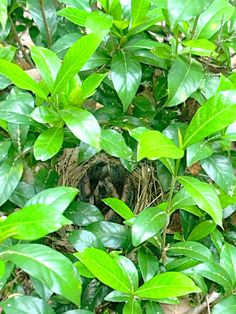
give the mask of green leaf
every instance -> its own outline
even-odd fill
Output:
[[[50,92],[52,92],[52,91],[57,74],[61,65],[61,61],[57,56],[55,53],[50,50],[43,47],[35,46],[34,45],[31,49],[31,55],[40,73]]]
[[[0,184],[1,188],[0,193],[0,206],[6,202],[13,192],[17,186],[21,178],[23,171],[23,162],[20,160],[15,160],[7,159],[0,167]]]
[[[125,112],[132,101],[137,91],[141,81],[142,72],[140,63],[136,61],[132,55],[121,50],[114,54],[111,64],[111,76],[114,87],[123,105],[123,111]]]
[[[187,47],[185,48],[180,52],[183,53],[190,53],[195,55],[204,56],[211,56],[217,55],[214,51],[216,48],[215,44],[208,40],[204,39],[197,39],[195,40],[183,41],[182,44]]]
[[[175,297],[185,295],[194,292],[200,292],[200,290],[194,283],[191,279],[181,273],[173,272],[168,272],[157,275],[145,283],[140,287],[138,289],[135,293],[136,297],[152,300],[158,299]]]
[[[186,190],[201,209],[206,212],[212,217],[214,222],[220,226],[222,226],[222,210],[219,199],[214,189],[209,184],[192,177],[183,176],[178,178],[179,182],[183,185]]]
[[[226,243],[222,248],[220,254],[220,264],[223,269],[229,274],[229,278],[230,277],[234,288],[235,288],[236,282],[236,249],[233,245]]]
[[[210,157],[201,161],[201,165],[202,167],[208,175],[225,193],[229,194],[233,192],[234,188],[234,172],[232,164],[229,158],[226,157],[221,155],[214,155]]]
[[[188,206],[192,206],[196,204],[196,203],[187,191],[183,188],[181,190],[176,193],[172,200],[170,211],[172,213],[177,209],[181,209],[184,207]]]
[[[179,0],[168,0],[168,10],[170,21],[171,19],[172,24],[174,24],[179,21],[187,21],[191,19],[191,18],[200,14],[207,9],[207,8],[211,3],[214,0],[200,0],[202,1],[196,0],[189,0],[185,1]]]
[[[138,140],[137,157],[138,161],[146,157],[147,158],[151,160],[159,159],[160,158],[164,157],[176,159],[182,158],[184,154],[184,151],[176,146],[172,141],[161,133],[162,132],[151,130],[145,130],[140,133],[140,134],[137,139]],[[133,131],[132,129],[131,136],[135,137],[137,135],[133,136]]]
[[[48,129],[42,133],[40,135],[37,139],[34,144],[34,156],[36,160],[40,160],[45,161],[49,159],[59,152],[62,146],[64,136],[64,132],[63,128],[59,128],[53,127]]]
[[[170,45],[162,43],[158,43],[156,44],[154,49],[152,49],[152,53],[153,53],[160,58],[167,59],[171,59],[173,58],[172,49]]]
[[[16,264],[17,266],[30,275],[38,279],[50,290],[61,295],[78,306],[80,305],[81,285],[79,278],[73,267],[72,262],[60,253],[46,246],[38,244],[19,244],[11,247],[0,253],[4,260],[8,260]]]
[[[208,220],[204,221],[203,221],[200,223],[195,227],[193,229],[189,235],[187,239],[189,241],[196,241],[206,237],[207,236],[213,232],[216,226],[212,221]]]
[[[91,113],[85,110],[74,107],[69,107],[68,109],[64,109],[60,111],[60,114],[67,125],[68,127],[74,135],[82,141],[88,144],[97,149],[99,149],[100,145],[100,140],[101,132],[100,127],[97,120],[96,119]]]
[[[47,99],[47,95],[43,89],[27,74],[17,65],[10,62],[6,60],[0,60],[0,73],[9,79],[18,87],[23,89],[32,91],[34,93],[38,96],[44,99]]]
[[[60,92],[68,81],[74,77],[81,69],[86,63],[95,51],[100,43],[101,39],[98,35],[94,34],[90,34],[84,36],[76,41],[70,48],[66,54],[64,60],[60,69],[57,75],[53,90],[52,96],[54,96]]]
[[[111,292],[105,297],[106,302],[107,301],[112,302],[126,302],[130,300],[131,298],[131,296],[122,292],[115,290]]]
[[[8,10],[7,12],[8,1],[6,0],[0,0],[0,22],[3,29],[4,31],[5,29],[6,24],[8,17]]]
[[[83,36],[79,33],[68,33],[63,36],[59,38],[56,42],[54,42],[51,48],[57,55],[60,58],[64,58],[65,55],[68,50],[72,45],[77,40]]]
[[[142,314],[143,312],[140,305],[140,301],[135,299],[134,297],[133,299],[129,301],[124,305],[123,309],[122,314]]]
[[[56,31],[57,27],[57,18],[55,4],[50,0],[44,0],[39,2],[39,1],[35,2],[34,0],[26,0],[27,7],[29,8],[29,12],[43,37],[44,41],[48,43],[49,48],[52,44],[52,39]]]
[[[230,5],[228,0],[214,0],[204,13],[201,14],[197,22],[196,31],[196,38],[200,38],[207,39],[211,38],[230,18],[233,14],[234,10],[234,7]]]
[[[86,19],[85,24],[86,30],[87,28],[88,33],[95,33],[100,35],[101,37],[105,37],[109,31],[112,26],[113,22],[113,17],[110,15],[105,14],[102,12],[97,10],[90,13]]]
[[[37,107],[31,112],[30,117],[31,117],[36,121],[40,123],[52,123],[57,122],[61,120],[61,118],[57,112],[50,108],[43,105]]]
[[[9,149],[11,145],[11,141],[7,140],[6,141],[0,142],[0,161],[4,160],[8,153]]]
[[[118,255],[115,251],[114,253],[110,253],[111,255],[114,254],[114,259],[118,262],[120,266],[127,275],[129,279],[132,289],[130,290],[135,291],[138,287],[139,283],[139,279],[138,272],[133,262],[128,258],[124,256],[120,255]]]
[[[102,130],[101,139],[101,147],[104,151],[113,156],[116,157],[123,159],[130,159],[132,156],[132,150],[126,145],[123,135],[118,132],[114,130]]]
[[[178,105],[178,104],[182,103],[192,95],[199,87],[203,78],[204,74],[203,69],[201,64],[194,59],[187,57],[178,57],[172,66],[168,74],[168,83],[169,95],[165,106],[169,107]]]
[[[131,3],[131,12],[132,16],[131,23],[132,27],[130,28],[132,29],[141,24],[145,21],[145,16],[148,12],[150,7],[150,0],[132,0]]]
[[[235,90],[230,90],[226,91],[219,92],[215,97],[210,98],[196,113],[193,117],[187,129],[185,134],[183,146],[186,147],[199,141],[212,134],[224,128],[232,123],[236,120],[236,95]]]
[[[155,302],[149,301],[147,302],[146,303],[146,314],[164,314],[163,310],[160,305]]]
[[[108,254],[98,249],[89,248],[84,251],[74,254],[100,281],[112,288],[119,291],[129,294],[133,292],[131,284],[128,276],[124,270],[123,270],[118,261],[109,256]]]
[[[55,314],[56,312],[49,306],[47,302],[41,299],[35,297],[23,295],[17,295],[12,297],[7,300],[0,303],[0,305],[3,309],[6,314],[31,314],[32,312],[35,314]]]
[[[173,256],[177,256],[182,255],[204,262],[209,262],[213,261],[213,257],[210,251],[207,247],[200,243],[191,241],[186,241],[184,242],[176,243],[172,245],[171,246],[168,250],[168,255]]]
[[[29,206],[28,206],[14,213],[10,214],[6,220],[0,224],[0,234],[10,230],[14,233],[13,238],[21,240],[35,240],[40,238],[46,235],[59,229],[63,226],[72,223],[64,217],[57,209],[48,205],[44,205],[38,204]]]
[[[84,80],[81,87],[82,91],[82,95],[83,99],[85,99],[93,95],[96,89],[101,83],[103,80],[107,75],[107,73],[101,74],[97,73],[93,73]]]
[[[29,200],[25,205],[26,206],[41,204],[45,205],[49,205],[55,208],[56,208],[59,213],[63,213],[64,211],[72,201],[75,197],[78,192],[79,191],[75,188],[69,187],[54,187],[56,188],[51,188],[43,191],[39,193]]]
[[[104,248],[102,244],[96,237],[93,233],[86,230],[75,230],[69,235],[68,239],[69,241],[77,251],[83,251],[87,248],[95,248],[103,250]]]
[[[223,299],[214,306],[212,310],[212,314],[223,314],[221,313],[234,314],[236,311],[236,296],[232,295],[233,296],[229,296]]]
[[[128,206],[122,201],[116,198],[106,198],[102,200],[104,201],[103,202],[110,207],[118,214],[123,218],[126,220],[127,220],[135,216],[134,214]]]
[[[213,153],[214,152],[212,146],[206,141],[202,141],[189,146],[188,145],[187,152],[187,166],[189,167],[193,164],[198,161],[206,158],[211,156]]]
[[[147,248],[143,246],[138,250],[138,263],[144,282],[145,282],[155,276],[158,271],[159,265],[157,257],[152,253],[152,251]]]
[[[70,7],[66,7],[57,12],[57,15],[64,17],[70,21],[80,26],[86,27],[85,26],[87,17],[92,13],[86,11],[82,9]]]
[[[132,242],[134,246],[138,246],[139,245],[156,234],[166,225],[167,221],[167,217],[166,212],[161,209],[157,207],[150,207],[145,209],[136,217],[132,226]]]

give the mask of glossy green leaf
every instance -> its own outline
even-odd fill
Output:
[[[201,209],[209,214],[213,219],[215,223],[221,226],[222,226],[222,210],[220,202],[218,197],[214,189],[209,184],[192,177],[183,176],[178,178],[179,182],[183,185],[186,190]]]
[[[158,299],[175,297],[185,295],[194,292],[200,292],[200,290],[194,283],[191,279],[181,273],[173,272],[168,272],[157,275],[145,283],[140,287],[138,289],[135,293],[136,297],[152,300]]]
[[[6,202],[17,186],[21,178],[23,171],[23,162],[20,160],[15,160],[7,159],[0,167],[0,184],[1,188],[0,193],[0,206]]]
[[[80,26],[85,26],[86,20],[90,13],[82,9],[71,7],[66,7],[61,10],[57,12],[58,15],[64,17],[70,21]]]
[[[190,53],[195,55],[204,56],[212,56],[217,55],[214,51],[216,48],[215,44],[210,41],[206,39],[197,39],[195,40],[183,41],[182,43],[185,47],[181,53]]]
[[[59,229],[63,226],[72,223],[64,217],[57,209],[49,205],[44,205],[38,204],[29,206],[28,206],[14,213],[10,214],[6,220],[0,224],[0,234],[9,231],[13,232],[13,238],[21,240],[35,240],[40,238],[46,235]]]
[[[144,18],[146,14],[147,14],[150,7],[150,0],[132,0],[131,3],[131,10],[132,16],[131,23],[132,27],[130,28],[134,28],[140,24],[145,20]]]
[[[122,201],[116,198],[105,198],[107,199],[103,199],[103,202],[110,207],[118,214],[123,218],[125,219],[129,219],[135,216],[134,214],[128,206]]]
[[[202,141],[189,146],[188,145],[187,152],[187,166],[189,167],[196,162],[203,159],[210,157],[213,153],[214,152],[212,146],[206,141]]]
[[[71,108],[60,110],[60,114],[73,134],[82,141],[88,144],[97,149],[99,148],[100,144],[100,140],[101,132],[100,127],[97,120],[96,119],[91,113],[85,110],[74,107],[69,107]]]
[[[214,306],[212,310],[212,314],[223,314],[221,313],[234,314],[236,311],[236,296],[234,295],[233,295],[225,298],[220,301]]]
[[[95,234],[95,235],[102,243],[105,247],[113,248],[115,249],[122,248],[126,248],[130,246],[130,232],[128,228],[127,227],[120,224],[115,223],[106,221],[98,221],[96,222],[91,224],[86,227],[86,231],[87,230]]]
[[[126,111],[128,107],[131,103],[138,89],[139,85],[141,81],[141,77],[142,73],[141,66],[134,58],[132,55],[121,50],[114,54],[111,64],[111,76],[114,87],[123,105],[123,110]]]
[[[138,272],[133,262],[128,258],[124,256],[120,255],[119,255],[114,252],[114,256],[113,258],[117,261],[124,272],[125,272],[129,279],[132,291],[134,291],[138,288],[139,282],[139,277]],[[113,254],[112,252],[111,255]]]
[[[144,282],[148,281],[150,279],[156,275],[158,271],[159,265],[157,257],[152,253],[152,251],[147,248],[143,246],[138,250],[138,263]]]
[[[97,73],[93,73],[84,80],[81,87],[82,91],[82,95],[83,99],[85,99],[93,95],[96,89],[101,83],[107,75],[107,73],[101,74]]]
[[[123,136],[122,135],[122,134],[114,130],[102,130],[101,139],[101,147],[104,151],[113,156],[116,157],[123,159],[130,159],[132,155],[132,150],[127,146]]]
[[[168,9],[169,17],[172,23],[174,24],[179,21],[187,21],[191,19],[191,18],[200,14],[211,4],[212,0],[200,0],[202,1],[196,0],[189,0],[185,1],[179,0],[168,0]]]
[[[52,97],[59,93],[66,83],[76,75],[86,63],[95,51],[100,43],[101,39],[98,35],[93,34],[89,34],[84,36],[76,41],[69,49],[65,56],[64,60],[60,69],[57,75],[53,90]]]
[[[173,57],[172,53],[172,49],[170,45],[163,43],[158,43],[156,44],[154,49],[152,49],[152,53],[153,53],[160,58],[167,59],[172,59]]]
[[[110,56],[105,53],[103,52],[105,51],[95,51],[95,52],[82,68],[81,71],[85,71],[93,69],[110,63],[111,61]]]
[[[34,45],[31,49],[31,55],[40,73],[50,92],[52,91],[57,74],[61,65],[61,61],[57,56],[55,53],[50,50],[43,47],[35,46]]]
[[[234,7],[230,5],[228,0],[214,0],[204,13],[202,13],[199,17],[196,28],[196,38],[201,38],[208,39],[212,37],[230,18],[233,14],[234,10]]]
[[[104,248],[102,244],[96,237],[93,233],[86,230],[75,230],[69,235],[68,239],[69,241],[77,251],[83,251],[87,248],[95,248],[103,250]]]
[[[8,10],[7,12],[8,1],[6,0],[0,0],[0,22],[3,29],[5,29],[5,27],[8,17]]]
[[[122,292],[115,290],[114,290],[105,297],[105,300],[111,302],[126,302],[130,300],[131,298],[132,297],[128,294],[126,294]]]
[[[172,245],[171,246],[168,250],[168,255],[173,256],[183,255],[204,262],[210,262],[214,259],[210,251],[207,247],[200,243],[191,241],[186,241],[184,242],[176,243]]]
[[[79,33],[75,33],[71,32],[73,33],[68,33],[61,37],[56,41],[53,44],[51,48],[57,55],[60,58],[64,58],[65,55],[68,50],[76,41],[77,40],[83,36]]]
[[[124,305],[123,309],[122,314],[142,314],[143,312],[140,305],[140,301],[134,298],[133,299],[129,301]]]
[[[12,81],[13,85],[14,84],[18,87],[23,89],[32,91],[34,93],[38,96],[46,100],[47,96],[47,95],[43,89],[27,74],[17,65],[10,62],[6,60],[0,60],[0,73]]]
[[[80,305],[81,284],[77,274],[74,269],[72,262],[60,253],[46,246],[39,244],[19,244],[11,247],[0,253],[4,260],[8,260],[14,263],[24,271],[43,282],[45,286],[54,292],[63,296],[78,306]]]
[[[40,123],[53,123],[57,122],[61,120],[61,118],[57,112],[46,106],[42,105],[37,107],[31,112],[30,117],[31,117],[36,121]]]
[[[208,220],[204,221],[203,221],[200,223],[192,230],[187,239],[189,241],[197,241],[203,238],[204,238],[213,232],[216,226],[212,221]]]
[[[201,165],[202,167],[208,175],[225,193],[230,194],[233,192],[234,188],[234,172],[232,164],[229,158],[226,157],[221,155],[212,155],[212,156],[205,159],[201,161]]]
[[[231,279],[233,285],[235,288],[236,282],[236,249],[233,245],[226,243],[222,248],[220,254],[220,264],[223,269],[228,273]]]
[[[42,133],[40,135],[37,139],[34,144],[34,156],[36,160],[40,160],[45,161],[49,159],[59,152],[62,146],[64,136],[64,132],[63,128],[58,128],[54,127],[48,129]]]
[[[85,26],[89,34],[90,33],[94,33],[98,34],[102,37],[105,37],[106,35],[109,31],[112,26],[113,22],[113,17],[110,15],[102,13],[104,12],[98,11],[92,11],[87,18],[85,22]]]
[[[110,287],[114,289],[128,294],[132,292],[132,287],[128,276],[122,268],[118,262],[118,261],[109,256],[108,254],[103,251],[96,249],[90,248],[78,253],[73,254],[79,258],[82,263],[102,282]]]
[[[172,66],[168,74],[168,83],[169,95],[167,101],[165,105],[169,107],[178,105],[178,104],[182,103],[194,93],[199,87],[203,78],[204,74],[203,69],[201,64],[195,60],[189,57],[178,57]]]
[[[181,190],[176,193],[172,200],[172,205],[171,203],[170,211],[171,213],[175,211],[177,209],[181,209],[184,207],[188,206],[192,206],[196,204],[196,203],[187,191],[183,188]]]
[[[146,314],[164,314],[164,312],[160,305],[158,304],[154,301],[152,302],[153,301],[150,301],[146,302]]]
[[[2,161],[7,156],[8,152],[9,149],[11,145],[11,141],[7,140],[5,141],[0,142],[0,161]]]
[[[44,300],[35,297],[23,295],[17,295],[12,297],[7,300],[0,303],[0,305],[3,309],[6,314],[32,314],[32,312],[35,314],[54,314],[56,313],[50,305]]]
[[[134,246],[138,246],[139,245],[143,242],[152,237],[156,234],[165,226],[167,221],[167,217],[166,212],[161,209],[157,207],[150,207],[145,209],[136,217],[132,226],[132,242]]]
[[[184,151],[176,146],[173,142],[161,133],[162,132],[151,130],[145,130],[145,131],[141,133],[138,137],[138,141],[137,156],[138,161],[146,157],[147,158],[151,160],[159,159],[160,158],[164,157],[176,159],[182,158],[184,154]],[[131,137],[133,133],[131,131]]]
[[[50,0],[46,0],[40,1],[35,2],[34,0],[26,0],[27,5],[29,9],[29,12],[43,37],[44,41],[48,44],[49,48],[52,45],[53,37],[56,31],[57,27],[57,19],[55,3]]]
[[[64,211],[72,201],[75,197],[78,192],[79,191],[75,188],[69,187],[54,187],[56,188],[52,188],[44,190],[36,195],[28,201],[25,205],[26,206],[41,204],[45,205],[49,205],[55,208],[56,208],[59,213],[63,213]]]

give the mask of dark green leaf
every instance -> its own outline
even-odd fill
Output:
[[[96,237],[93,233],[86,230],[74,230],[70,235],[68,239],[69,241],[77,251],[83,251],[87,248],[95,248],[103,250],[104,248],[102,244]]]
[[[80,38],[81,38],[82,35],[78,33],[68,33],[61,37],[52,45],[51,49],[56,53],[59,58],[63,58],[65,55],[67,51],[72,45],[75,42]]]
[[[14,191],[10,197],[9,200],[13,203],[20,207],[24,207],[27,201],[35,195],[35,191],[34,186],[26,182],[21,181],[19,183]]]

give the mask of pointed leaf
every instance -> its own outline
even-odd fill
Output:
[[[8,260],[16,264],[17,266],[30,275],[38,279],[48,288],[54,292],[63,296],[78,306],[80,305],[81,284],[77,274],[74,269],[72,262],[60,253],[46,246],[39,244],[18,244],[0,253],[4,260]]]
[[[135,293],[136,296],[140,298],[152,300],[158,299],[175,297],[185,295],[194,292],[200,292],[200,290],[194,283],[191,279],[181,273],[173,272],[168,272],[157,275],[145,283],[140,287],[138,289]]]
[[[132,0],[131,5],[132,20],[131,18],[132,26],[131,30],[132,29],[141,24],[144,20],[145,15],[147,14],[150,7],[150,0]]]
[[[220,263],[221,267],[225,269],[229,275],[232,281],[232,283],[235,289],[236,281],[236,249],[233,245],[226,243],[222,248],[220,254]]]
[[[157,257],[152,253],[153,252],[144,246],[140,248],[138,252],[138,263],[144,282],[145,282],[155,276],[158,271],[159,265]]]
[[[215,230],[216,226],[214,222],[209,220],[208,220],[200,222],[196,227],[195,226],[189,235],[187,239],[189,241],[196,241],[201,239],[204,238],[210,234]]]
[[[123,309],[122,314],[142,314],[143,312],[140,305],[140,301],[134,298],[133,299],[129,301],[124,305]]]
[[[128,294],[132,292],[132,287],[130,283],[129,278],[120,265],[117,260],[114,259],[107,254],[103,251],[93,248],[89,248],[82,252],[77,253],[73,254],[80,259],[80,260],[100,281],[114,289]]]
[[[169,95],[167,101],[165,105],[169,107],[178,105],[178,104],[182,103],[194,93],[199,87],[204,75],[203,69],[201,64],[195,60],[189,57],[178,57],[172,66],[169,72],[168,77],[168,83]]]
[[[120,200],[116,198],[105,198],[107,199],[103,199],[103,202],[110,207],[118,214],[123,218],[127,220],[135,216],[134,214],[131,210],[125,203]]]
[[[97,120],[96,119],[91,113],[85,110],[74,107],[69,108],[61,110],[60,114],[73,134],[82,141],[88,144],[97,149],[99,149],[101,132],[100,127]]]
[[[192,177],[183,176],[178,178],[179,182],[183,185],[186,190],[201,209],[209,214],[213,219],[215,223],[221,226],[222,224],[222,210],[219,199],[214,189],[208,183],[202,182],[197,179]]]
[[[206,141],[202,141],[200,142],[199,142],[189,146],[187,149],[187,166],[189,167],[193,164],[198,161],[206,158],[212,155],[214,151],[210,144]]]
[[[112,81],[114,85],[116,91],[123,105],[123,111],[125,112],[132,101],[137,91],[141,81],[142,72],[140,63],[136,61],[132,55],[124,51],[120,50],[113,56],[111,64],[111,73]]]

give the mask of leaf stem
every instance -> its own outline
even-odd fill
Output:
[[[197,15],[194,21],[194,23],[190,36],[191,41],[193,39],[195,35],[198,22],[199,18],[199,14],[198,17]]]
[[[52,44],[52,40],[48,24],[44,9],[43,4],[43,0],[38,0],[41,13],[43,20],[43,21],[45,28],[47,41],[48,43],[48,47],[51,48]]]

